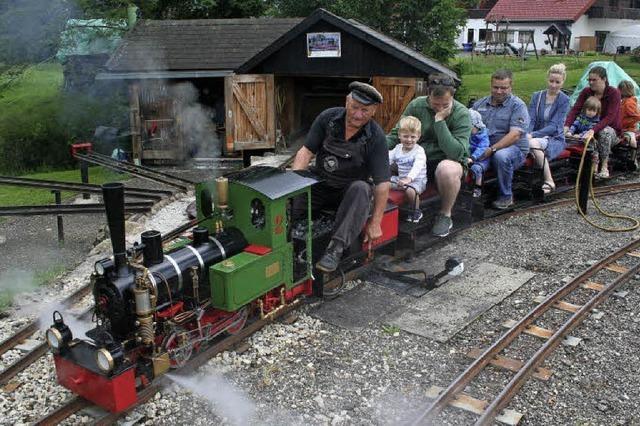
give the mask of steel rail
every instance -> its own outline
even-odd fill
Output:
[[[3,385],[7,383],[19,373],[25,369],[42,356],[46,354],[49,348],[47,342],[41,342],[25,355],[16,360],[11,364],[0,372],[0,385]],[[83,311],[77,318],[83,320],[90,316],[93,312],[93,306]]]
[[[60,182],[54,181],[4,176],[0,176],[0,184],[13,186],[38,188],[43,189],[76,192],[83,192],[98,193],[102,194],[102,189],[100,185],[68,182]],[[124,187],[125,195],[136,198],[149,198],[158,200],[172,195],[172,191],[167,190],[149,189],[133,187]]]
[[[77,214],[100,213],[104,213],[104,204],[96,203],[92,204],[62,205],[46,205],[22,206],[0,207],[0,216],[31,216],[57,214]],[[148,212],[153,206],[153,201],[146,202],[129,202],[125,203],[125,213],[129,213]]]
[[[12,378],[46,353],[48,349],[47,344],[43,342],[37,346],[25,355],[17,360],[0,372],[0,386],[6,383]],[[0,343],[0,355],[13,348],[39,330],[38,321],[33,321],[23,327],[14,334]],[[75,291],[61,302],[63,307],[67,307],[77,302],[91,292],[91,285],[86,284]],[[192,220],[170,231],[166,234],[162,236],[162,241],[165,242],[173,238],[198,223],[200,221]],[[89,308],[80,314],[79,318],[83,318],[90,313],[92,308]]]
[[[110,162],[94,157],[83,154],[76,154],[77,158],[96,164],[119,171],[126,172],[133,175],[149,180],[166,184],[166,185],[175,187],[185,192],[189,190],[193,183],[186,184],[176,182],[180,180],[174,177],[168,178],[164,174],[160,174],[136,169],[137,166],[126,166],[119,162]]]
[[[122,162],[115,160],[109,156],[95,152],[92,152],[89,156],[114,164],[123,164],[127,167],[130,167],[137,170],[140,170],[166,177],[175,180],[191,185],[198,183],[192,180],[173,175],[169,173],[159,171],[156,169],[148,167],[141,165],[136,165],[132,163],[126,162]]]
[[[214,356],[235,346],[268,324],[297,308],[301,302],[297,299],[276,314],[272,317],[257,320],[248,325],[236,334],[226,337],[189,360],[186,365],[179,369],[182,373],[188,373],[192,372],[207,362]],[[169,383],[169,379],[163,376],[155,380],[148,386],[137,393],[137,401],[133,406],[119,413],[108,413],[95,421],[94,425],[100,426],[113,424],[118,420],[129,413],[138,406],[148,401],[160,390]],[[78,411],[92,404],[80,397],[76,397],[65,405],[46,415],[35,424],[42,425],[57,424]]]
[[[630,280],[640,269],[640,262],[625,272],[599,292],[570,317],[542,346],[521,368],[501,392],[485,410],[475,425],[486,425],[493,424],[493,421],[500,411],[507,406],[513,397],[526,382],[529,377],[551,352],[561,343],[563,338],[567,336],[569,332],[581,323],[594,308],[605,301],[616,288]]]
[[[626,255],[630,251],[640,247],[640,239],[631,243],[587,269],[576,278],[559,289],[532,310],[488,348],[475,360],[442,392],[438,396],[411,424],[416,425],[431,421],[461,392],[488,364],[496,356],[521,334],[539,317],[552,308],[555,303],[577,288],[578,286],[601,270],[607,265]]]
[[[72,415],[81,410],[92,405],[88,400],[78,396],[74,396],[64,404],[33,424],[39,426],[44,426],[57,425]]]
[[[33,321],[23,327],[11,336],[0,343],[0,356],[30,336],[38,330],[38,321]],[[77,302],[90,293],[92,287],[88,284],[86,284],[76,290],[70,295],[65,298],[61,303],[63,307],[67,307]]]

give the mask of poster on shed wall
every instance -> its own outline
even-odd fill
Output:
[[[307,33],[307,55],[309,58],[324,57],[341,57],[341,40],[340,33],[332,32],[321,32],[319,33]]]

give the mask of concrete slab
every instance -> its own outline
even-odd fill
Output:
[[[310,311],[310,315],[336,326],[353,330],[359,330],[365,327],[370,323],[379,319],[399,309],[407,303],[408,298],[397,294],[392,290],[365,283],[342,295],[334,300],[326,301],[315,310]]]
[[[529,271],[518,270],[483,262],[470,266],[461,276],[452,279],[418,299],[412,298],[408,303],[382,319],[383,322],[397,326],[406,331],[444,343],[483,313],[502,300],[532,278],[535,274]]]

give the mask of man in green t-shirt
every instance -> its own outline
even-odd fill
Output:
[[[450,77],[443,74],[431,74],[428,81],[428,96],[417,97],[409,104],[401,116],[415,116],[421,121],[422,125],[420,144],[425,150],[427,159],[427,173],[429,182],[434,179],[441,198],[440,210],[435,219],[432,231],[434,235],[443,237],[448,235],[452,227],[451,212],[459,191],[466,168],[469,155],[469,140],[471,132],[471,123],[468,109],[453,98],[455,91],[455,81]],[[391,150],[398,142],[398,125],[396,125],[387,136],[387,145]]]

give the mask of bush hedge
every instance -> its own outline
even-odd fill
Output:
[[[13,174],[36,170],[63,169],[69,166],[73,161],[69,152],[69,145],[78,141],[91,139],[97,125],[120,127],[126,119],[126,98],[119,92],[96,94],[75,94],[62,92],[62,70],[58,64],[47,64],[31,70],[17,82],[12,83],[0,96],[0,173]]]

